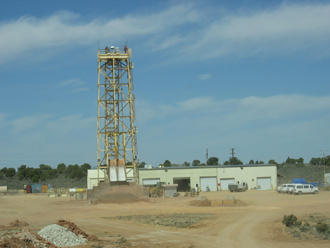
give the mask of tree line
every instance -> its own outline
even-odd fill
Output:
[[[165,160],[164,163],[160,164],[159,167],[176,167],[185,166],[183,167],[190,166],[196,166],[217,165],[239,165],[244,163],[241,160],[236,157],[230,157],[229,160],[225,161],[223,164],[219,163],[219,159],[216,157],[211,157],[205,162],[207,163],[203,163],[202,164],[200,160],[193,160],[191,163],[186,161],[182,164],[172,164],[169,160]],[[305,160],[301,157],[297,159],[288,157],[285,162],[279,163],[277,162],[273,159],[269,160],[267,164],[272,164],[279,165],[290,164],[303,165]],[[309,163],[309,164],[314,165],[321,165],[330,166],[330,156],[326,156],[328,157],[324,157],[312,158]],[[251,159],[248,164],[252,165],[265,164],[264,161],[260,160],[255,160]]]
[[[20,181],[23,180],[30,179],[34,183],[36,183],[56,178],[60,174],[64,174],[66,178],[75,179],[79,180],[87,176],[87,170],[92,168],[90,164],[86,163],[80,166],[78,164],[72,165],[65,165],[64,163],[60,163],[55,170],[50,165],[40,164],[38,168],[28,167],[25,165],[21,165],[16,172],[15,168],[9,168],[5,167],[0,170],[0,181],[5,175],[7,178],[11,178],[17,176]]]

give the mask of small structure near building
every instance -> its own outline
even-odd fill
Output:
[[[178,184],[166,184],[168,185],[163,185],[164,193],[164,197],[172,197],[177,196],[177,192]]]

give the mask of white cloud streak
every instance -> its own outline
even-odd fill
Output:
[[[111,40],[115,42],[121,41],[127,38],[134,39],[139,39],[146,48],[152,51],[173,50],[174,45],[176,50],[175,57],[187,61],[206,59],[234,55],[238,57],[247,57],[259,54],[273,54],[301,51],[307,51],[316,55],[329,56],[330,26],[329,18],[330,14],[330,4],[283,4],[271,9],[241,12],[234,14],[229,14],[219,9],[218,16],[209,18],[207,10],[191,4],[181,4],[172,6],[162,11],[141,15],[135,14],[129,14],[121,18],[111,19],[104,17],[87,22],[81,21],[82,17],[77,14],[66,11],[58,12],[48,17],[41,19],[30,16],[24,16],[15,21],[5,22],[0,23],[0,63],[15,59],[19,56],[23,57],[40,55],[52,49],[63,49],[94,45],[98,39]],[[174,56],[172,52],[166,56]],[[52,57],[55,54],[49,53]]]
[[[198,75],[198,79],[201,81],[203,81],[207,80],[211,78],[211,75],[209,74],[200,74],[202,75]]]
[[[263,120],[269,120],[269,121],[285,119],[287,118],[291,119],[301,115],[305,116],[306,115],[323,111],[330,112],[330,96],[318,97],[299,95],[279,95],[266,98],[256,97],[248,97],[241,99],[231,99],[223,101],[217,100],[211,97],[202,97],[194,98],[172,105],[163,105],[159,106],[153,105],[149,105],[145,102],[141,105],[137,101],[138,111],[138,116],[142,116],[142,122],[160,119],[165,119],[178,113],[182,115],[191,113],[196,122],[201,117],[201,113],[208,116],[209,122],[215,122],[220,121],[230,125],[245,124],[252,122]]]

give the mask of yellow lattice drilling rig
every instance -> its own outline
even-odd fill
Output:
[[[133,73],[134,63],[129,61],[132,56],[132,50],[127,48],[125,44],[123,51],[118,47],[112,47],[98,50],[98,103],[97,126],[97,149],[98,173],[101,169],[104,173],[106,181],[113,185],[123,184],[128,181],[128,173],[132,174],[131,180],[138,183],[138,173],[137,166],[138,162],[137,155],[137,127],[134,125],[135,121],[135,95],[131,92],[134,90],[133,83]]]

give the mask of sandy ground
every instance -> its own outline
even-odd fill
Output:
[[[210,200],[225,200],[229,194],[246,203],[247,206],[236,206],[200,207],[190,206],[189,201],[197,199],[192,197],[160,198],[151,199],[147,202],[140,202],[121,204],[90,204],[86,201],[70,201],[70,196],[64,197],[48,198],[46,194],[10,195],[0,196],[0,224],[5,226],[17,219],[29,223],[28,229],[37,231],[48,225],[56,223],[60,218],[73,222],[88,234],[97,236],[100,240],[76,247],[216,247],[252,247],[256,248],[267,247],[330,247],[330,241],[307,240],[301,240],[287,235],[281,222],[284,215],[294,214],[300,219],[314,213],[320,213],[330,218],[330,192],[321,192],[317,195],[299,195],[279,194],[272,190],[268,191],[251,190],[246,192],[231,193],[227,191],[217,192],[204,192],[200,194]],[[130,222],[110,220],[102,217],[111,217],[125,215],[173,214],[174,213],[214,213],[212,218],[191,228],[184,229],[159,226],[143,225]]]

